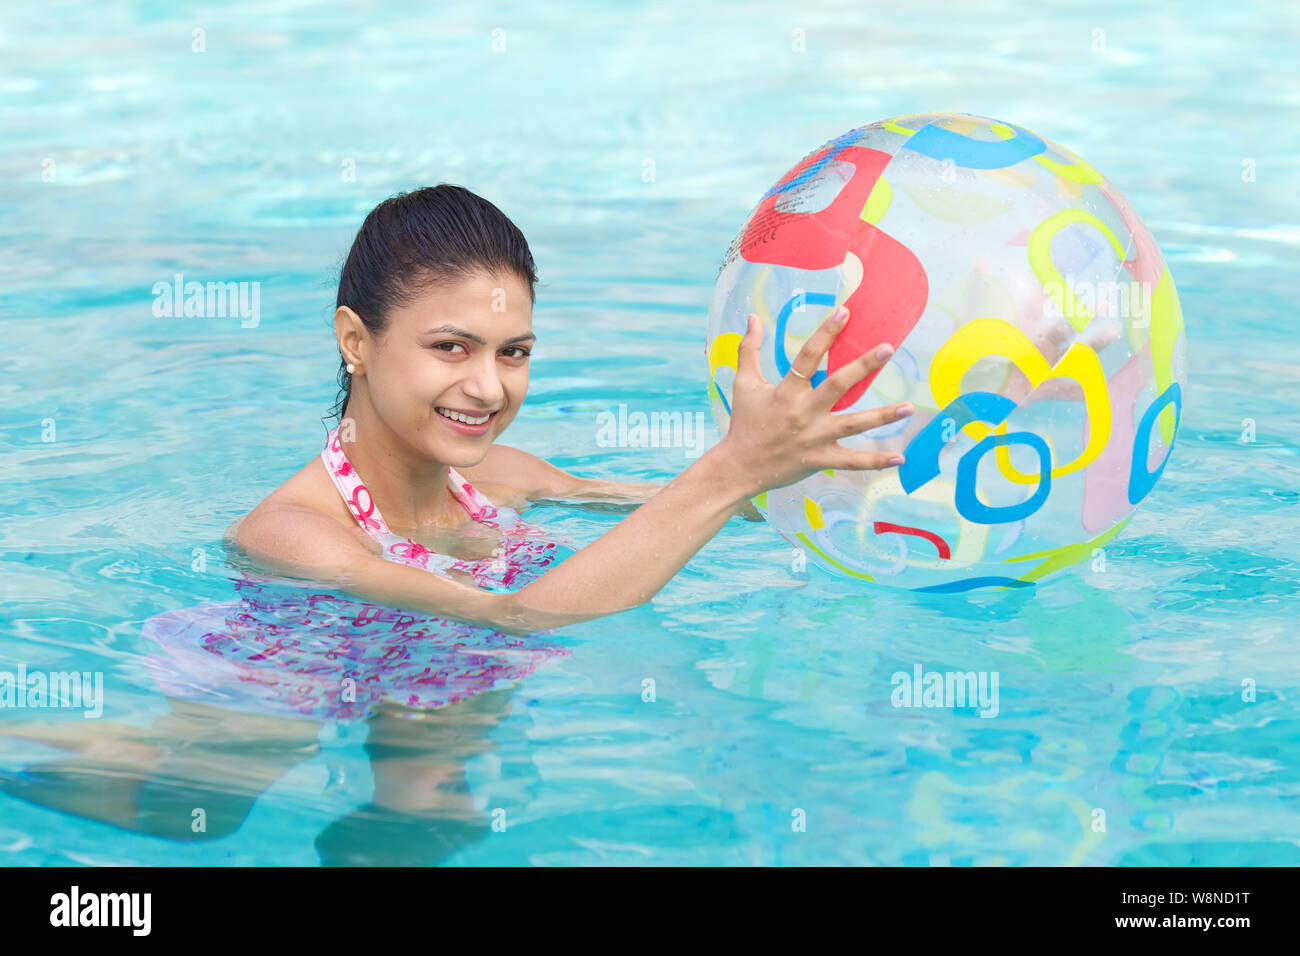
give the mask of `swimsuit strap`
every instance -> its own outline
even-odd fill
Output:
[[[489,499],[476,489],[453,468],[448,466],[449,485],[453,494],[467,511],[473,520],[495,527],[499,527],[498,523],[502,517],[500,509],[491,503]],[[504,522],[508,525],[514,525],[514,520]]]
[[[380,542],[386,555],[401,562],[432,570],[464,566],[465,562],[432,551],[415,541],[395,534],[388,527],[370,493],[343,451],[336,426],[329,432],[321,458],[332,481],[361,527],[369,536]],[[450,490],[474,520],[500,530],[501,519],[509,528],[515,524],[513,510],[495,506],[456,471],[449,467],[448,480]]]

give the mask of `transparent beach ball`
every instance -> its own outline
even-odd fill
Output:
[[[917,409],[913,417],[840,441],[847,448],[904,452],[905,465],[880,471],[825,471],[753,499],[767,521],[811,562],[837,575],[913,590],[955,592],[984,588],[1026,588],[1077,562],[1095,558],[1153,489],[1168,461],[1182,416],[1186,336],[1176,288],[1154,239],[1120,192],[1086,161],[1024,127],[967,114],[918,114],[853,129],[811,152],[763,195],[725,255],[713,294],[706,335],[711,410],[723,435],[729,425],[737,350],[749,312],[765,322],[762,369],[770,383],[783,377],[806,337],[841,303],[851,316],[811,384],[884,341],[897,350],[885,367],[846,393],[832,411],[849,412],[906,400]]]

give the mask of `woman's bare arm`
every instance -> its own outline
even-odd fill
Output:
[[[869,353],[837,370],[813,390],[808,379],[789,374],[775,386],[764,381],[759,366],[762,326],[753,322],[742,341],[733,395],[731,426],[727,436],[607,533],[518,592],[487,592],[417,569],[381,560],[331,518],[308,511],[264,516],[239,532],[246,550],[270,556],[289,572],[331,581],[340,589],[387,605],[483,623],[517,634],[593,619],[643,604],[659,591],[724,524],[746,500],[767,489],[786,486],[825,468],[853,470],[878,469],[902,463],[891,454],[848,450],[837,441],[910,414],[910,406],[896,405],[855,413],[829,414],[831,407],[855,383],[884,364],[889,354]],[[809,337],[792,364],[795,370],[810,378],[844,323],[826,321]]]
[[[744,493],[718,460],[700,459],[609,532],[556,567],[529,587],[548,582],[547,587],[524,595],[528,588],[512,593],[491,592],[416,568],[384,560],[334,519],[306,507],[288,504],[259,507],[239,524],[231,543],[271,573],[321,581],[363,600],[435,616],[450,617],[519,634],[579,622],[634,607],[648,600],[728,521]],[[647,546],[657,549],[653,557],[646,554]]]
[[[903,463],[901,454],[848,450],[838,440],[891,422],[913,411],[905,404],[831,416],[830,409],[855,383],[884,365],[893,350],[885,345],[834,371],[815,390],[809,381],[848,317],[843,306],[806,340],[791,366],[794,371],[774,386],[764,380],[759,363],[764,326],[752,316],[740,345],[734,385],[730,428],[725,438],[616,527],[552,571],[513,594],[510,615],[517,621],[536,621],[547,627],[603,616],[646,603],[719,530],[743,502],[765,490],[788,485],[826,468],[853,470],[878,469]]]
[[[583,478],[564,473],[570,480],[562,490],[536,490],[530,497],[530,502],[541,504],[564,504],[595,511],[629,511],[643,504],[667,486],[664,482],[633,482]]]
[[[599,512],[627,513],[643,504],[667,486],[665,482],[620,481],[586,478],[564,471],[546,460],[523,450],[506,446],[495,446],[490,455],[493,471],[500,481],[508,480],[520,489],[529,504],[563,504]],[[750,501],[746,500],[738,505],[735,513],[751,521],[763,520]]]
[[[530,500],[540,504],[561,503],[593,511],[616,512],[629,512],[648,501],[655,495],[667,487],[667,483],[645,482],[619,482],[577,478],[577,482],[568,493],[549,495],[539,495]],[[737,504],[732,513],[751,521],[762,521],[763,517],[748,498]]]

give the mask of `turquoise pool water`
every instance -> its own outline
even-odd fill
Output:
[[[1300,345],[1291,323],[1300,235],[1295,11],[1281,4],[1235,3],[1181,18],[1105,1],[991,15],[975,4],[914,4],[888,16],[857,5],[551,4],[525,16],[506,3],[441,14],[427,4],[182,6],[140,2],[103,9],[54,2],[7,7],[0,25],[0,226],[7,255],[0,259],[0,438],[6,501],[0,571],[0,670],[102,672],[103,716],[88,721],[72,710],[0,710],[0,862],[7,864],[306,864],[352,862],[476,864],[1300,864],[1300,654],[1297,642]],[[392,191],[447,180],[498,203],[528,235],[541,270],[530,398],[504,440],[587,476],[664,481],[690,463],[684,448],[602,447],[596,415],[616,407],[707,413],[702,325],[719,260],[752,204],[799,156],[840,132],[883,117],[931,109],[1012,119],[1080,153],[1121,188],[1153,230],[1177,281],[1189,333],[1187,402],[1176,449],[1158,487],[1105,557],[1037,590],[923,598],[791,569],[790,548],[767,525],[733,520],[647,607],[561,631],[569,655],[412,728],[405,759],[364,751],[365,726],[317,727],[252,713],[222,721],[177,718],[144,665],[143,622],[156,614],[236,597],[221,531],[320,451],[337,359],[329,320],[338,265],[364,213]],[[891,676],[915,668],[998,673],[999,711],[893,707]],[[258,320],[156,317],[153,287],[175,277],[261,284]],[[542,506],[527,516],[582,544],[608,530],[618,515]]]

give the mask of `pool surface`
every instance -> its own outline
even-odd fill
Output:
[[[0,476],[7,491],[0,562],[0,671],[99,673],[102,713],[0,706],[0,862],[8,865],[401,863],[425,865],[1119,865],[1300,863],[1300,595],[1300,342],[1292,316],[1300,291],[1300,90],[1293,64],[1300,21],[1288,6],[1243,1],[1176,18],[1105,0],[991,15],[975,4],[925,3],[886,16],[856,4],[550,4],[526,15],[503,3],[452,13],[424,4],[235,3],[186,11],[171,2],[10,4],[0,25],[0,319]],[[321,451],[338,362],[331,321],[338,266],[365,213],[392,192],[448,180],[495,201],[528,236],[540,268],[530,397],[503,440],[586,477],[667,482],[700,448],[628,446],[603,440],[600,413],[677,411],[706,423],[703,448],[717,440],[705,396],[704,319],[721,256],[757,198],[806,152],[845,130],[894,115],[950,110],[1007,118],[1082,155],[1122,190],[1154,233],[1177,283],[1188,334],[1188,385],[1177,445],[1159,484],[1105,555],[1033,590],[921,595],[856,584],[801,565],[771,527],[734,518],[648,606],[548,634],[535,646],[448,650],[463,695],[437,711],[317,721],[256,687],[243,698],[170,699],[153,666],[146,620],[240,599],[241,570],[221,546],[222,531]],[[918,669],[998,675],[996,715],[975,707],[896,707],[893,675]],[[160,316],[158,283],[257,283],[241,314]],[[526,516],[581,547],[614,526],[619,514],[544,505]]]

